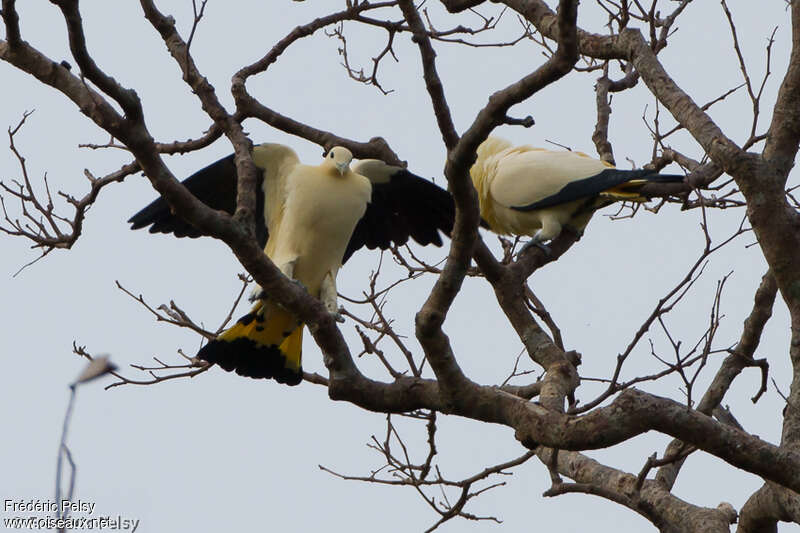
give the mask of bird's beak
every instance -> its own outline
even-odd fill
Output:
[[[338,171],[339,171],[341,175],[344,175],[349,165],[350,164],[342,162],[340,163],[336,163],[336,167]]]

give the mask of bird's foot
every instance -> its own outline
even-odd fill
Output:
[[[552,255],[552,251],[549,246],[534,237],[530,241],[526,243],[514,257],[515,260],[517,260],[529,249],[533,247],[538,248],[544,252],[546,256]]]
[[[266,294],[262,287],[257,284],[250,292],[248,299],[249,303],[254,303],[259,300],[263,300],[266,299]]]
[[[344,323],[345,319],[340,309],[335,301],[331,302],[323,302],[327,311],[337,323]]]

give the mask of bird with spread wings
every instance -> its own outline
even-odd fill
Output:
[[[303,285],[311,295],[320,299],[331,313],[338,316],[336,277],[340,266],[360,247],[388,249],[391,245],[403,245],[411,238],[420,244],[442,246],[441,232],[449,236],[453,226],[454,204],[450,193],[436,185],[401,168],[376,160],[361,160],[350,168],[352,153],[344,147],[333,147],[319,166],[303,165],[292,148],[268,142],[254,147],[252,153],[254,163],[263,173],[257,202],[256,237],[267,255],[286,276]],[[302,380],[301,350],[303,324],[289,311],[262,293],[249,312],[199,351],[198,357],[241,375],[256,378],[272,378],[281,383],[296,385]],[[211,207],[233,213],[236,203],[237,175],[232,154],[189,176],[183,183],[199,199]],[[164,200],[160,197],[129,219],[133,230],[149,226],[150,233],[172,233],[178,237],[198,237],[202,234],[193,226],[172,213]]]

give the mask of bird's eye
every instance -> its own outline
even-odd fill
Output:
[[[334,158],[334,154],[332,151],[330,154],[330,158],[332,159]]]

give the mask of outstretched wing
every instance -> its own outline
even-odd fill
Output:
[[[268,194],[275,198],[276,208],[272,211],[278,211],[285,195],[283,179],[289,169],[299,162],[297,156],[291,148],[277,144],[263,144],[255,147],[253,151],[254,161],[264,174],[264,179],[258,180],[256,215],[256,236],[261,247],[266,245],[268,233],[264,211],[265,196],[264,189],[266,184]],[[190,176],[182,182],[193,195],[210,207],[231,214],[235,211],[238,179],[233,154],[211,164]],[[178,237],[198,238],[202,235],[199,230],[173,213],[164,199],[159,197],[134,215],[128,221],[134,230],[150,226],[149,233],[171,233]]]
[[[401,168],[388,165],[378,160],[362,160],[353,165],[353,171],[366,177],[372,182],[372,197],[364,216],[357,224],[346,249],[343,263],[360,247],[387,249],[391,244],[404,245],[410,238],[423,245],[442,245],[441,232],[449,236],[452,230],[455,214],[454,202],[449,192],[434,184]],[[285,178],[299,161],[294,151],[285,146],[277,144],[262,144],[253,148],[254,163],[262,170],[264,178],[259,184],[256,218],[258,243],[263,247],[267,243],[268,233],[266,220],[272,228],[281,221],[285,195]],[[184,180],[184,185],[199,199],[209,206],[232,214],[236,204],[237,175],[232,154],[206,167]],[[172,233],[178,237],[198,238],[202,234],[191,225],[172,213],[164,200],[159,197],[129,219],[132,229],[148,227],[151,233]],[[268,199],[265,213],[265,195]]]
[[[235,208],[237,175],[234,163],[233,154],[211,164],[187,178],[182,183],[193,195],[210,207],[232,213]],[[164,199],[159,197],[131,217],[128,222],[132,224],[131,229],[138,229],[150,226],[148,232],[153,233],[172,233],[177,237],[188,237],[193,238],[200,237],[201,233],[193,226],[171,212],[170,208]]]
[[[449,192],[431,182],[413,174],[402,168],[391,166],[377,160],[362,160],[353,165],[353,171],[366,177],[372,182],[372,197],[364,216],[357,224],[344,255],[343,263],[360,247],[388,249],[392,243],[402,246],[411,238],[420,244],[442,246],[442,241],[439,231],[449,236],[452,230],[455,216],[455,208],[453,199]]]

